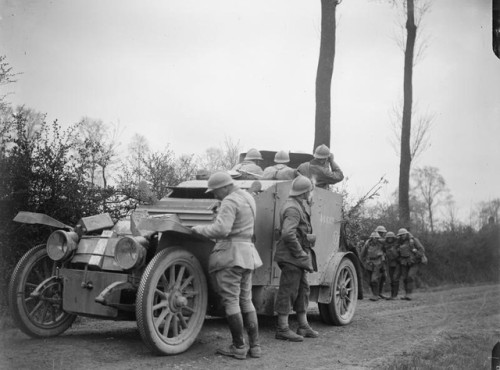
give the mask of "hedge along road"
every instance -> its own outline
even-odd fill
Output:
[[[353,323],[344,327],[333,327],[322,324],[316,306],[310,308],[310,323],[321,335],[316,339],[307,339],[301,343],[284,342],[274,339],[275,318],[260,317],[259,322],[263,355],[260,359],[237,360],[214,354],[217,346],[229,344],[230,334],[224,319],[207,319],[201,333],[189,351],[176,356],[160,357],[153,355],[141,341],[135,322],[119,322],[85,319],[78,320],[67,332],[57,338],[41,339],[29,338],[11,325],[9,318],[4,318],[2,323],[0,369],[158,369],[163,368],[186,369],[256,369],[304,369],[308,368],[341,369],[383,368],[396,361],[441,348],[445,351],[451,341],[471,340],[476,335],[491,337],[491,346],[484,349],[484,363],[488,365],[492,347],[500,337],[500,285],[480,285],[416,293],[413,301],[384,301],[372,302],[366,299],[358,302],[358,308]],[[297,327],[293,315],[290,326]]]

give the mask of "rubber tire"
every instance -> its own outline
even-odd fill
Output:
[[[333,291],[332,301],[328,304],[322,303],[317,303],[322,321],[330,325],[344,326],[350,323],[354,316],[357,304],[358,294],[358,284],[356,270],[353,263],[348,258],[344,258],[340,263],[335,273],[335,277],[332,285]],[[349,280],[347,284],[345,284],[347,293],[346,298],[342,298],[340,293],[342,286],[347,280]],[[347,309],[342,309],[342,304],[347,304]]]
[[[16,266],[10,280],[8,297],[10,310],[15,323],[25,334],[36,338],[53,337],[61,334],[71,326],[77,316],[66,312],[62,310],[62,292],[60,298],[61,304],[57,309],[57,319],[52,323],[44,323],[47,311],[42,314],[42,321],[33,320],[29,314],[30,307],[35,303],[35,307],[42,302],[40,299],[28,297],[26,292],[34,290],[33,284],[37,285],[54,274],[57,263],[49,258],[46,251],[46,246],[42,244],[34,247],[27,252],[21,259]],[[34,270],[39,272],[36,277],[36,281],[33,281]],[[30,283],[31,287],[27,287],[28,278],[32,279]],[[36,267],[47,267],[39,270],[35,270]],[[46,308],[49,306],[42,303],[42,307]],[[31,298],[34,302],[28,303]],[[62,286],[60,286],[60,293],[62,290]],[[37,309],[34,313],[38,312],[39,309]]]
[[[178,247],[174,247],[163,250],[151,260],[142,276],[136,299],[136,312],[138,328],[143,341],[154,353],[161,355],[172,355],[184,352],[192,345],[202,328],[207,310],[208,292],[206,278],[200,263],[193,254]],[[165,277],[168,282],[172,266],[177,266],[184,267],[188,277],[192,277],[192,283],[187,286],[193,292],[197,292],[188,304],[192,311],[192,315],[187,322],[187,327],[176,334],[172,330],[172,337],[168,337],[169,332],[165,335],[160,332],[160,324],[157,329],[154,323],[153,305],[160,296],[155,294],[162,275],[166,272]],[[167,297],[162,297],[167,307],[161,309],[160,315],[164,314],[170,319],[169,328],[173,328],[174,316],[176,320],[182,312],[171,310],[172,300]],[[175,276],[174,281],[180,276],[174,267]],[[170,294],[173,289],[169,289]],[[166,317],[161,322],[163,323]]]

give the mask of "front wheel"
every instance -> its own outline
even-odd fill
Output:
[[[335,273],[335,277],[333,283],[333,295],[331,303],[318,303],[320,315],[323,321],[328,324],[341,326],[349,324],[351,322],[355,312],[357,304],[358,290],[358,284],[356,270],[353,264],[348,258],[344,258],[340,263]]]
[[[14,322],[26,334],[33,337],[50,337],[59,335],[71,326],[77,316],[63,311],[62,304],[62,282],[56,275],[57,263],[48,257],[45,245],[37,245],[26,253],[17,264],[12,275],[9,286],[9,304]]]
[[[195,340],[201,329],[206,315],[208,293],[206,279],[202,268],[195,256],[187,251],[176,248],[169,248],[158,253],[148,265],[141,279],[137,295],[136,306],[137,323],[142,340],[156,353],[162,355],[172,355],[186,351]]]

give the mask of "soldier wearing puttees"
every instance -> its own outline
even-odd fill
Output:
[[[252,196],[247,192],[235,186],[229,174],[224,172],[217,172],[209,177],[207,192],[213,192],[215,198],[222,200],[217,216],[213,224],[193,226],[192,231],[217,240],[214,248],[209,258],[209,272],[222,299],[233,341],[230,347],[216,350],[219,354],[244,359],[249,351],[250,357],[260,357],[261,353],[259,341],[257,315],[252,300],[252,278],[253,270],[261,266],[262,262],[258,253],[252,241],[256,210],[256,205]],[[246,345],[243,334],[245,326],[247,330],[250,348]]]
[[[307,320],[307,311],[309,300],[310,288],[306,276],[307,272],[312,272],[316,265],[314,255],[311,248],[314,246],[315,238],[312,232],[310,217],[311,213],[310,208],[313,186],[310,180],[303,176],[298,176],[293,182],[288,198],[280,210],[280,238],[277,244],[274,260],[281,270],[279,288],[275,304],[275,310],[278,314],[278,322],[276,334],[276,339],[287,340],[297,342],[303,341],[304,337],[316,338],[319,334],[311,328]],[[292,308],[296,312],[299,325],[296,334],[289,328],[288,317]]]
[[[385,246],[384,244],[385,251],[386,263],[389,276],[391,284],[391,295],[389,300],[393,300],[397,297],[399,289],[400,268],[399,253],[399,245],[396,236],[393,232],[390,231],[385,234]]]
[[[239,180],[254,180],[259,179],[263,176],[263,171],[259,164],[259,162],[263,159],[260,152],[256,149],[253,148],[248,150],[244,159],[241,163],[239,163],[232,168],[233,171],[237,171],[242,175],[237,178]]]
[[[387,268],[386,263],[383,263],[382,268],[380,274],[379,284],[379,288],[378,293],[379,293],[379,297],[383,299],[387,299],[389,298],[383,295],[385,280],[386,282],[387,272]],[[385,236],[387,232],[386,228],[384,226],[380,225],[376,227],[375,232],[379,233],[380,240],[384,245],[384,252],[385,254]],[[385,257],[384,260],[385,262]]]
[[[308,162],[303,163],[296,169],[300,174],[310,178],[317,188],[327,188],[329,184],[334,184],[342,181],[344,177],[343,173],[337,164],[333,161],[333,154],[327,146],[323,144],[316,148],[314,154],[314,159]]]
[[[264,170],[262,178],[264,180],[293,180],[296,176],[296,170],[285,165],[290,162],[289,154],[285,151],[281,151],[277,152],[274,159],[275,165],[267,167]]]
[[[375,301],[379,300],[379,284],[384,262],[383,242],[378,233],[374,231],[364,245],[361,252],[360,258],[365,268],[366,276],[371,288],[372,294],[370,300]]]
[[[417,238],[413,237],[406,229],[402,228],[398,231],[397,235],[399,242],[400,270],[400,274],[403,279],[405,294],[401,299],[407,300],[411,300],[414,287],[414,281],[418,270],[419,264],[426,260],[424,247]]]

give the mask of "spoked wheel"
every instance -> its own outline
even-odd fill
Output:
[[[327,304],[318,303],[319,312],[322,319],[327,324],[340,326],[349,324],[353,317],[357,306],[358,290],[358,285],[356,271],[352,262],[348,259],[344,258],[337,269],[333,283],[333,294],[332,301]]]
[[[26,253],[18,263],[12,275],[9,287],[9,304],[12,316],[17,326],[25,333],[33,337],[48,337],[60,335],[71,326],[77,316],[63,311],[62,306],[62,280],[56,278],[56,271],[57,263],[49,258],[46,251],[45,245],[37,245]]]
[[[171,355],[183,352],[189,348],[201,330],[205,317],[207,306],[207,285],[205,276],[200,264],[194,255],[184,250],[176,248],[169,248],[156,255],[148,265],[141,279],[136,302],[137,325],[143,341],[156,353],[162,355]]]

